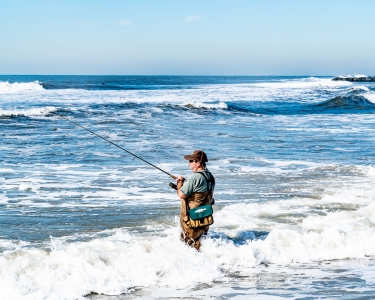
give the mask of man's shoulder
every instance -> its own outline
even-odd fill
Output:
[[[189,180],[193,182],[198,180],[202,177],[204,176],[199,173],[201,172],[197,172],[193,173],[190,177],[189,175]]]
[[[210,181],[212,176],[210,172],[205,170],[201,171],[198,171],[193,174],[189,177],[189,180],[192,185],[197,185],[199,186],[203,184],[203,185]]]
[[[213,176],[212,175],[208,170],[201,170],[203,171],[199,171],[194,174],[195,176],[195,174],[199,177],[206,177],[204,178],[208,179]]]
[[[211,174],[207,171],[203,170],[204,171],[198,171],[194,173],[191,177],[192,178],[196,179],[200,179],[204,177],[209,177],[210,175]]]

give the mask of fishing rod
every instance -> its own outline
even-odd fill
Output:
[[[68,121],[73,124],[85,130],[98,137],[115,146],[133,156],[133,157],[138,159],[144,162],[161,171],[169,176],[174,179],[177,179],[177,177],[172,174],[171,174],[149,162],[142,158],[127,150],[122,147],[98,134],[83,126],[73,121],[66,117],[59,115],[47,108],[46,108],[50,113],[63,119]],[[170,185],[173,189],[174,188],[173,183],[170,183]]]

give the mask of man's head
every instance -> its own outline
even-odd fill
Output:
[[[190,168],[193,172],[196,172],[197,170],[205,168],[206,164],[208,161],[207,155],[201,150],[195,150],[192,154],[188,155],[184,155],[184,157],[187,161],[188,160]]]

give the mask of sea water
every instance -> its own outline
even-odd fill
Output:
[[[254,77],[114,76],[0,76],[0,299],[156,299],[160,298],[207,299],[373,299],[375,279],[375,124],[375,84],[336,82],[330,77]],[[187,177],[192,174],[183,155],[202,148],[208,155],[208,168],[216,177],[214,224],[202,242],[201,252],[197,252],[179,240],[179,198],[167,184],[173,180],[166,174],[66,120],[86,128],[150,162],[168,173]]]

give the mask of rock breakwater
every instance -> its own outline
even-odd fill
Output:
[[[352,76],[344,77],[340,76],[332,79],[334,81],[342,81],[359,82],[375,82],[375,76],[358,76],[350,77]]]

